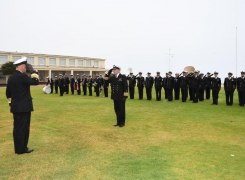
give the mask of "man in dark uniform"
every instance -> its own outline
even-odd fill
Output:
[[[59,81],[56,75],[55,77],[54,85],[55,87],[55,94],[59,93],[58,92],[58,89]]]
[[[224,88],[226,96],[226,102],[227,106],[232,106],[233,104],[233,99],[234,91],[236,87],[236,82],[234,78],[233,79],[232,74],[230,71],[228,74],[228,77],[225,78],[224,83]]]
[[[82,77],[82,85],[84,97],[87,93],[87,79],[85,74],[83,74]]]
[[[103,74],[100,74],[99,79],[99,91],[102,97],[103,95],[104,97],[104,81],[105,81],[103,76],[101,75]]]
[[[202,73],[200,73],[199,80],[199,101],[204,101],[204,89],[205,91],[207,81],[206,78],[203,77],[204,74]]]
[[[198,103],[199,93],[199,88],[200,80],[198,75],[198,71],[193,72],[195,73],[193,77],[192,75],[191,81],[192,93],[193,103]]]
[[[30,128],[31,111],[33,110],[32,98],[30,92],[30,85],[39,85],[39,76],[35,73],[31,74],[31,78],[24,73],[27,72],[27,58],[25,57],[16,61],[14,64],[17,67],[13,74],[9,77],[6,90],[6,96],[8,100],[10,106],[10,110],[13,114],[14,122],[13,132],[14,144],[15,153],[18,154],[29,153],[34,150],[27,147],[29,138]],[[33,67],[30,64],[29,66]]]
[[[136,78],[133,74],[132,71],[127,77],[128,82],[129,90],[130,99],[134,99],[134,93],[136,82]]]
[[[69,78],[65,73],[64,80],[64,93],[65,91],[67,95],[69,92],[69,86],[70,82]]]
[[[152,77],[150,71],[149,73],[148,71],[147,76],[145,80],[145,86],[146,90],[147,100],[151,100],[152,98],[152,87],[154,83],[154,78]]]
[[[218,72],[214,72],[214,77],[212,79],[212,85],[211,83],[212,91],[212,95],[213,101],[212,105],[218,105],[218,98],[219,92],[221,88],[221,80],[218,76]]]
[[[160,72],[157,72],[157,74],[154,80],[156,95],[156,101],[161,101],[161,96],[162,82],[162,77],[160,76]]]
[[[93,80],[91,77],[91,75],[89,75],[87,81],[87,85],[89,93],[89,96],[92,96],[92,92]]]
[[[193,78],[192,77],[194,76],[194,72],[190,72],[188,75],[189,79],[188,85],[189,83],[188,91],[189,89],[189,95],[190,99],[188,100],[193,101],[193,83],[192,82]]]
[[[74,95],[74,88],[75,80],[72,74],[70,76],[70,87],[72,95]]]
[[[77,74],[76,77],[75,82],[75,86],[74,90],[77,90],[77,95],[81,95],[81,79],[79,74]]]
[[[59,86],[60,96],[63,96],[64,92],[64,88],[65,86],[64,81],[65,81],[62,74],[60,74],[59,77]]]
[[[108,92],[109,82],[109,78],[106,77],[106,74],[104,77],[104,87],[103,85],[104,91],[104,96],[107,97],[108,97]]]
[[[210,72],[207,72],[207,77],[205,78],[206,80],[206,99],[209,100],[210,98],[211,83],[211,79],[212,81],[211,76],[212,76]]]
[[[242,71],[241,73],[241,77],[237,78],[237,88],[238,94],[239,104],[240,106],[244,106],[245,102],[245,79],[244,75],[245,77],[245,72]]]
[[[113,126],[117,126],[121,127],[125,126],[125,106],[126,100],[128,96],[128,86],[127,79],[125,75],[120,74],[120,68],[114,65],[113,70],[114,75],[109,78],[109,81],[111,83],[112,87],[112,98],[114,102],[114,108],[117,118],[117,123]],[[107,75],[109,77],[110,75],[111,70],[110,70]]]
[[[187,76],[187,71],[183,71],[183,75],[184,76],[180,77],[180,85],[182,98],[182,102],[186,102],[188,93],[188,86],[189,80]]]
[[[137,84],[139,96],[139,100],[142,100],[143,99],[143,95],[144,83],[144,77],[142,76],[142,72],[139,72],[139,76],[135,79],[137,79]]]
[[[167,99],[168,101],[172,101],[173,99],[173,90],[174,78],[172,76],[172,72],[170,71],[169,70],[168,75],[165,80],[165,85],[167,92]]]
[[[179,100],[180,90],[180,80],[179,75],[180,77],[179,73],[175,73],[175,78],[174,76],[173,82],[174,94],[175,100]]]
[[[166,88],[166,84],[168,84],[166,82],[169,75],[167,71],[165,74],[165,77],[162,78],[162,86],[164,90],[164,96],[165,94],[164,98],[167,99],[168,99],[168,92]]]
[[[94,86],[96,94],[96,97],[99,97],[100,89],[100,82],[99,75],[96,75],[96,78],[94,80]]]

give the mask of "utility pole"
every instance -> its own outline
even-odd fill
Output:
[[[237,26],[236,28],[236,78],[237,76]]]
[[[174,57],[172,56],[175,54],[170,54],[170,50],[169,48],[169,53],[166,55],[169,55],[169,72],[170,70],[170,56]]]

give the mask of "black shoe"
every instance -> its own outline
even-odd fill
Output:
[[[120,126],[117,124],[113,125],[116,126]]]
[[[21,155],[19,154],[30,153],[34,151],[34,149],[31,149],[27,148],[24,152],[17,153],[15,154]]]
[[[124,125],[119,125],[119,127],[124,127]]]

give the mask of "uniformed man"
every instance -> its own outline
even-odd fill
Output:
[[[55,85],[55,94],[59,93],[58,92],[58,89],[59,81],[57,76],[55,76],[54,87]]]
[[[244,106],[245,102],[245,79],[244,75],[245,77],[245,73],[243,70],[241,73],[241,77],[237,78],[237,88],[238,94],[239,104],[240,106]]]
[[[117,118],[117,122],[114,126],[124,127],[125,125],[125,106],[126,100],[128,96],[128,86],[127,79],[125,75],[120,74],[120,68],[114,65],[113,70],[114,75],[109,78],[109,82],[111,83],[112,87],[112,98],[114,102],[114,108]],[[109,71],[107,76],[109,77],[110,75]]]
[[[199,95],[199,88],[200,80],[198,75],[199,75],[198,71],[195,71],[194,74],[194,76],[192,76],[191,81],[192,93],[193,103],[198,103]]]
[[[192,82],[193,78],[192,77],[194,76],[194,72],[190,72],[188,75],[189,79],[188,85],[189,83],[188,91],[189,89],[189,95],[190,99],[188,100],[193,101],[193,83]]]
[[[170,71],[169,70],[168,75],[165,80],[165,85],[167,93],[167,99],[168,101],[172,101],[173,99],[173,90],[174,78],[172,76],[172,72]]]
[[[148,71],[147,76],[145,80],[145,86],[146,90],[147,100],[151,100],[152,98],[152,87],[154,83],[154,78],[152,77],[150,71],[149,73]]]
[[[180,80],[179,75],[180,77],[179,73],[175,73],[175,76],[173,80],[174,95],[175,100],[179,100],[180,90]]]
[[[154,80],[156,95],[156,101],[161,101],[161,96],[162,82],[162,77],[160,76],[160,72],[157,72],[157,74]]]
[[[187,76],[187,71],[183,71],[183,76],[180,77],[180,85],[182,98],[182,102],[186,102],[188,93],[188,89],[189,79]]]
[[[167,71],[165,74],[165,77],[162,78],[162,86],[164,90],[164,95],[165,95],[164,97],[167,101],[168,97],[168,92],[166,88],[166,83],[167,85],[166,81],[169,75]]]
[[[77,90],[77,95],[81,95],[81,79],[79,74],[76,75],[74,90]]]
[[[104,76],[104,87],[103,85],[104,92],[104,96],[107,97],[108,97],[108,91],[109,83],[109,79],[106,78],[106,73]],[[106,81],[106,79],[107,79],[107,80]]]
[[[32,98],[30,92],[30,85],[39,85],[39,76],[35,73],[31,74],[31,78],[24,73],[27,72],[27,58],[25,57],[14,62],[16,69],[13,74],[9,77],[6,90],[6,96],[8,100],[10,106],[10,110],[13,115],[14,121],[13,126],[14,124],[13,131],[14,145],[15,153],[18,154],[29,153],[34,150],[27,147],[29,138],[30,128],[31,112],[33,109]],[[33,67],[29,63],[29,67]]]
[[[144,83],[144,77],[142,76],[142,72],[137,73],[140,75],[136,77],[138,78],[136,78],[137,80],[137,84],[139,96],[139,100],[142,100],[143,99],[143,95]]]
[[[233,99],[234,91],[236,87],[236,82],[234,78],[233,79],[232,74],[230,71],[228,74],[228,77],[225,78],[224,83],[224,88],[226,96],[226,102],[227,106],[232,106],[233,104]]]
[[[65,74],[64,79],[64,91],[67,95],[69,92],[69,87],[70,81],[68,76],[66,75],[68,74]]]
[[[218,72],[214,72],[214,77],[212,79],[211,83],[212,91],[212,95],[213,101],[212,105],[218,105],[218,98],[219,92],[221,88],[221,80],[218,76]]]
[[[92,96],[92,90],[93,82],[94,82],[91,76],[92,75],[89,75],[87,81],[87,85],[89,93],[89,96]]]
[[[206,85],[207,81],[206,78],[202,77],[205,75],[202,73],[200,73],[199,80],[199,101],[204,101],[204,90],[206,89]]]
[[[87,93],[87,79],[85,74],[83,74],[82,77],[82,85],[84,97]]]
[[[134,99],[134,94],[136,82],[136,78],[131,71],[130,73],[127,77],[129,90],[130,99]]]
[[[70,84],[71,94],[74,95],[74,88],[75,80],[72,74],[70,76]]]
[[[96,78],[94,80],[94,86],[96,94],[96,97],[99,97],[100,93],[100,81],[99,76],[100,75],[96,74]]]
[[[60,96],[63,96],[64,92],[65,85],[64,82],[65,81],[62,74],[60,74],[59,77],[59,86]]]
[[[103,74],[100,74],[99,79],[99,89],[101,96],[104,96],[104,81],[105,81],[103,76],[101,75]]]
[[[210,98],[211,83],[212,80],[211,77],[212,76],[210,72],[207,72],[206,79],[206,90],[205,88],[206,92],[206,99],[209,100]]]

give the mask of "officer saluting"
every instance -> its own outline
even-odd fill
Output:
[[[237,88],[238,94],[239,104],[240,106],[244,106],[245,100],[245,79],[244,75],[245,77],[245,73],[243,70],[241,73],[241,77],[237,78]]]
[[[139,76],[135,79],[137,79],[137,84],[139,96],[139,100],[142,100],[143,99],[143,95],[144,83],[144,77],[142,76],[142,72],[139,72]]]
[[[126,100],[128,96],[128,87],[127,80],[125,75],[120,74],[120,68],[116,66],[114,66],[110,71],[109,69],[107,76],[106,74],[105,79],[108,78],[109,78],[109,82],[111,83],[112,89],[112,98],[114,102],[114,108],[117,118],[117,123],[113,126],[117,126],[122,127],[125,125],[125,106]],[[114,74],[114,76],[109,77],[112,70]]]
[[[9,77],[6,90],[6,96],[9,102],[10,108],[11,113],[13,113],[14,123],[13,133],[15,153],[18,154],[29,153],[34,150],[27,147],[28,143],[30,128],[31,112],[33,109],[32,98],[30,92],[30,85],[39,85],[39,79],[38,75],[34,72],[31,74],[31,78],[24,73],[28,71],[27,67],[33,69],[31,65],[27,63],[27,58],[25,57],[16,61],[14,64],[17,67],[13,74]]]

